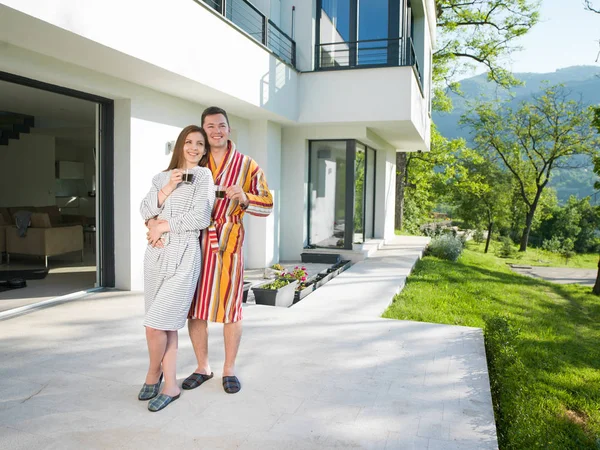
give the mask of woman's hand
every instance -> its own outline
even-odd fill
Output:
[[[165,192],[165,194],[169,194],[174,190],[175,190],[178,184],[182,182],[182,179],[183,173],[181,170],[177,169],[173,169],[170,174],[170,179],[168,184],[167,185],[168,190],[169,188],[169,192]]]
[[[240,186],[236,185],[231,185],[226,190],[226,195],[228,199],[247,205],[249,200],[246,194]]]

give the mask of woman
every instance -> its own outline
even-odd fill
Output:
[[[199,231],[209,226],[215,197],[211,170],[200,165],[206,165],[208,150],[206,134],[200,127],[190,125],[182,130],[176,142],[169,168],[154,177],[150,191],[142,202],[140,210],[145,221],[158,217],[149,224],[148,243],[144,261],[145,307],[145,324],[150,363],[145,382],[138,396],[139,400],[151,400],[148,405],[149,411],[159,411],[179,397],[180,390],[176,383],[176,358],[178,342],[178,330],[184,326],[200,273],[201,257],[199,242]],[[159,390],[163,375],[165,383],[159,396]]]

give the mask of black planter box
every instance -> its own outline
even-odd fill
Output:
[[[318,288],[322,286],[333,278],[335,276],[331,274],[333,273],[321,273],[317,275],[318,282],[317,280],[316,284],[315,282],[316,288]]]
[[[310,253],[302,252],[301,255],[301,261],[304,263],[313,263],[332,264],[336,264],[340,262],[341,258],[341,254],[325,253]]]
[[[295,291],[299,281],[295,281],[277,290],[269,289],[262,289],[261,286],[252,288],[255,298],[256,304],[272,306],[288,307],[293,304]]]
[[[252,284],[251,282],[244,282],[243,285],[243,303],[247,303],[248,293]]]
[[[300,291],[296,290],[294,296],[294,300],[293,302],[294,304],[301,300],[308,295],[313,292],[316,288],[316,283],[314,283],[310,285],[301,290]]]

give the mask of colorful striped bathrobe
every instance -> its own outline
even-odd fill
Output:
[[[233,143],[229,140],[227,153],[221,165],[217,168],[211,154],[208,166],[212,172],[215,185],[228,187],[234,185],[241,185],[249,200],[249,206],[245,209],[240,206],[240,202],[217,198],[213,208],[211,225],[203,231],[200,238],[202,251],[202,269],[195,295],[190,310],[188,318],[224,323],[236,322],[242,319],[243,278],[244,271],[242,250],[244,238],[244,230],[242,219],[246,212],[256,216],[269,216],[273,207],[273,199],[268,187],[264,174],[256,162],[251,158],[238,152]]]

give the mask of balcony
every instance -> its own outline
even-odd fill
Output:
[[[223,16],[257,41],[261,43],[272,51],[275,56],[291,66],[296,67],[296,42],[293,40],[247,0],[202,0],[203,2]]]
[[[422,72],[416,57],[412,38],[384,39],[338,42],[319,44],[316,50],[316,70],[334,70],[364,68],[408,66],[413,67],[420,85],[422,86]]]

